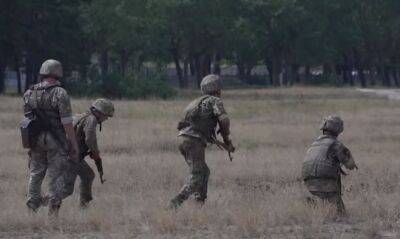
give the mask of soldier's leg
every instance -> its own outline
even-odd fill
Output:
[[[69,161],[68,163],[67,161],[68,169],[64,172],[65,174],[65,180],[64,184],[62,200],[73,194],[74,190],[75,183],[77,176],[77,171],[78,163],[76,162]]]
[[[48,162],[49,189],[49,214],[52,215],[54,214],[56,216],[61,205],[66,178],[66,173],[68,169],[68,153],[62,147],[58,147],[58,145],[54,138],[53,139],[50,135],[47,140],[48,148],[47,154]]]
[[[30,156],[29,167],[30,175],[28,187],[28,194],[27,205],[31,210],[36,211],[40,206],[42,202],[41,185],[45,176],[47,167],[46,153],[39,149],[34,149],[30,151]]]
[[[334,207],[336,208],[337,214],[339,216],[345,216],[346,214],[345,206],[344,205],[343,201],[339,192],[312,192],[312,193],[320,198],[324,201],[330,204]]]
[[[89,202],[93,199],[92,196],[92,184],[95,177],[95,174],[91,168],[86,162],[86,161],[82,160],[79,164],[78,170],[77,171],[78,175],[80,178],[80,202],[82,207],[86,207]]]
[[[208,185],[208,181],[210,173],[210,169],[209,168],[205,162],[204,158],[202,161],[202,165],[199,165],[199,168],[202,168],[202,175],[201,184],[198,190],[198,192],[195,192],[195,199],[199,202],[204,203],[207,197]],[[203,154],[204,156],[204,153]]]
[[[204,171],[205,167],[204,156],[204,145],[199,139],[182,137],[183,139],[182,143],[180,144],[179,148],[189,168],[190,173],[190,177],[189,182],[185,185],[183,187],[180,191],[176,197],[171,200],[172,205],[179,206],[183,202],[189,198],[189,196],[196,192],[199,192],[202,184],[204,180]]]
[[[342,217],[346,216],[346,211],[344,203],[340,194],[341,193],[332,193],[329,197],[329,199],[328,199],[331,203],[335,205],[337,211],[337,215],[340,217]]]

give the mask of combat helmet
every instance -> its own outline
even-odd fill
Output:
[[[114,113],[114,106],[112,102],[108,99],[102,98],[98,99],[97,99],[92,103],[92,107],[98,111],[109,117],[113,117]]]
[[[344,124],[342,119],[338,116],[333,115],[329,115],[322,120],[321,124],[320,129],[324,131],[328,131],[334,134],[338,135],[343,132],[344,128]]]
[[[43,76],[50,76],[58,78],[61,78],[63,75],[63,71],[61,63],[59,61],[52,59],[47,59],[49,60],[44,61],[40,69],[39,74]]]
[[[204,77],[201,82],[200,87],[203,94],[210,94],[217,91],[221,89],[221,81],[219,76],[217,75],[211,74]]]

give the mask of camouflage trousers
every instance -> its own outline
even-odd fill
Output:
[[[346,215],[346,211],[344,203],[341,196],[340,192],[320,192],[310,191],[311,194],[318,197],[319,198],[325,202],[332,205],[334,208],[335,206],[338,216],[344,216]]]
[[[80,197],[81,205],[85,205],[92,200],[92,184],[95,177],[95,174],[91,168],[84,159],[83,159],[78,162],[70,162],[68,171],[66,174],[66,181],[65,186],[63,192],[63,199],[73,194],[75,182],[78,175],[80,179]]]
[[[66,150],[59,146],[59,144],[51,134],[47,132],[43,132],[38,137],[35,147],[30,150],[29,170],[30,174],[28,189],[28,195],[27,206],[31,209],[35,211],[41,206],[42,200],[41,186],[47,172],[49,180],[48,186],[49,186],[48,194],[50,212],[58,209],[61,204],[64,185],[64,178],[68,160],[68,154]]]
[[[179,146],[179,150],[184,157],[187,164],[189,168],[190,176],[189,181],[180,191],[177,196],[172,199],[171,202],[174,206],[178,206],[192,195],[194,195],[195,200],[199,202],[203,203],[207,197],[208,178],[209,178],[210,171],[205,161],[205,149],[206,145],[199,139],[191,137],[181,136],[180,138],[181,142]]]

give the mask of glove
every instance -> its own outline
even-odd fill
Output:
[[[89,157],[90,155],[90,158],[96,161],[102,158],[100,157],[99,153],[96,153],[90,152]]]
[[[227,146],[227,150],[230,152],[234,152],[235,151],[235,147],[233,146],[232,141],[228,139],[229,140],[224,140],[225,145]]]

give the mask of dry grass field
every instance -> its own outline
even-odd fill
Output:
[[[94,200],[89,209],[83,211],[79,209],[78,193],[63,202],[58,225],[47,222],[47,209],[41,209],[35,217],[28,214],[25,205],[28,177],[26,150],[22,149],[18,131],[22,102],[19,98],[1,96],[0,102],[0,238],[222,238],[372,238],[397,237],[400,227],[400,119],[399,102],[362,95],[351,89],[290,88],[273,90],[235,90],[224,92],[225,106],[232,119],[232,139],[237,149],[233,162],[229,161],[226,153],[211,146],[206,154],[211,173],[209,185],[209,198],[204,207],[199,208],[190,200],[176,212],[165,209],[168,202],[186,181],[188,174],[183,158],[178,154],[176,124],[183,109],[190,100],[188,92],[179,99],[170,101],[151,100],[147,101],[116,101],[116,116],[103,125],[103,131],[98,134],[104,162],[106,183],[101,185],[96,176],[94,187]],[[300,179],[301,164],[307,147],[319,133],[318,126],[323,116],[332,113],[339,114],[345,120],[345,131],[340,138],[352,151],[359,168],[344,178],[344,201],[350,215],[346,222],[334,222],[324,207],[309,208],[305,203],[306,191]],[[73,99],[73,112],[77,113],[86,110],[91,100]],[[47,191],[47,184],[42,188]]]

